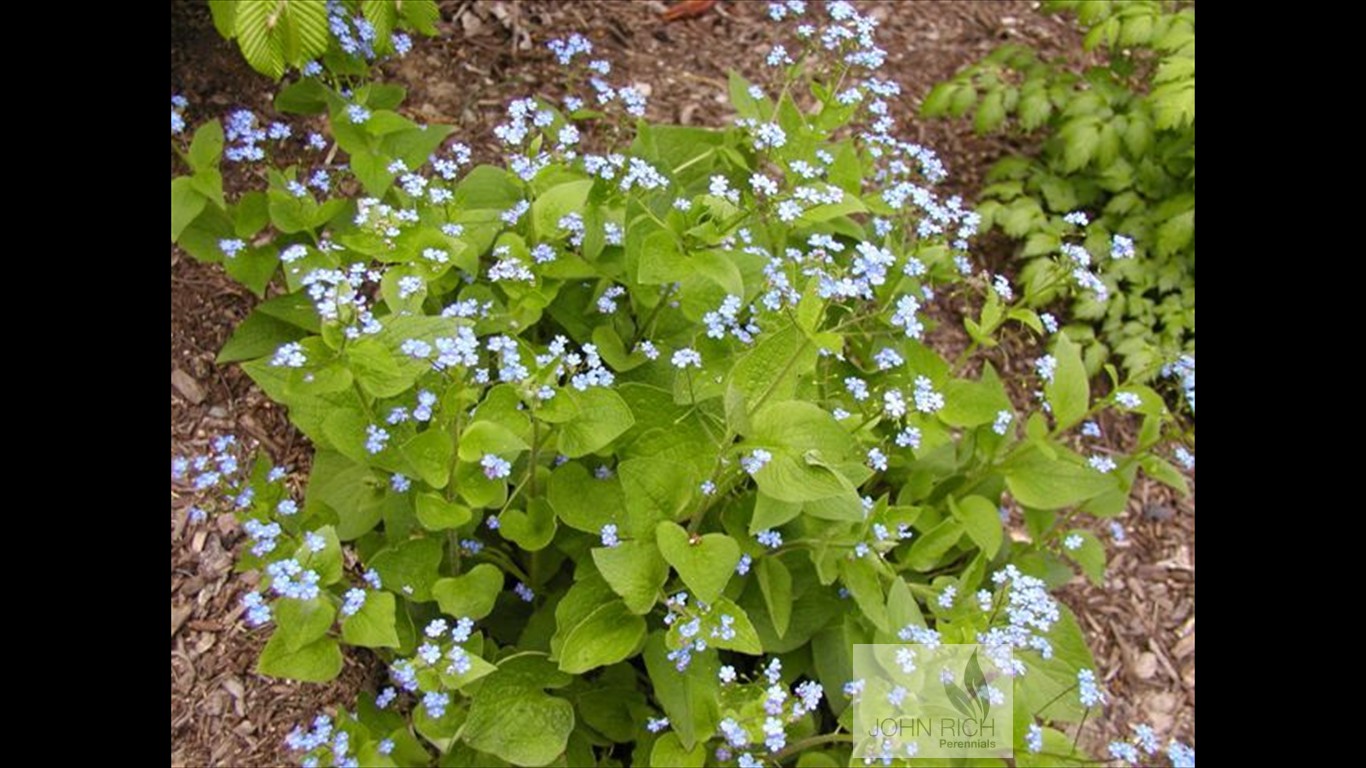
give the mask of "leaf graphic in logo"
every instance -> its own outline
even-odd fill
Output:
[[[974,716],[972,699],[964,690],[955,683],[950,681],[946,681],[943,683],[945,691],[950,703],[955,709],[966,717],[973,718]]]
[[[964,683],[968,690],[973,692],[981,708],[981,717],[985,720],[990,708],[990,702],[986,692],[986,679],[979,662],[977,651],[974,651],[968,662],[964,672]]]

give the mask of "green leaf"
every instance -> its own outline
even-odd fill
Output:
[[[420,538],[406,540],[382,550],[371,558],[369,565],[378,572],[386,588],[407,595],[414,601],[425,602],[432,599],[431,588],[437,580],[439,566],[442,559],[442,542],[436,538]]]
[[[1054,651],[1052,658],[1045,660],[1034,654],[1022,654],[1027,670],[1023,679],[1026,683],[1016,687],[1015,705],[1018,710],[1030,712],[1041,718],[1067,722],[1079,722],[1085,714],[1075,693],[1078,669],[1097,669],[1082,632],[1072,612],[1064,605],[1059,605],[1060,617],[1046,636]]]
[[[463,575],[437,580],[430,590],[443,613],[458,618],[467,617],[477,620],[483,618],[492,612],[496,599],[504,585],[504,576],[499,568],[488,563],[479,563]]]
[[[691,750],[684,749],[677,734],[673,732],[667,732],[656,741],[651,751],[650,764],[656,768],[701,768],[706,764],[707,756],[707,750],[705,745],[701,743],[694,744]]]
[[[1007,465],[1005,472],[1006,483],[1012,495],[1023,505],[1040,509],[1050,510],[1075,505],[1113,489],[1117,481],[1111,475],[1100,473],[1091,468],[1059,459],[1050,459],[1036,450],[1031,450],[1021,458]]]
[[[756,494],[754,511],[748,531],[752,535],[760,531],[778,527],[794,519],[801,514],[803,507],[802,502],[792,502],[776,500],[761,491]]]
[[[319,574],[319,586],[328,586],[341,580],[344,574],[341,544],[333,525],[319,527],[315,532],[324,542],[321,550],[314,552],[305,545],[300,546],[295,557],[305,567]]]
[[[197,172],[218,168],[224,143],[224,132],[218,120],[212,120],[203,124],[196,130],[189,149],[187,159],[192,169]]]
[[[234,38],[236,29],[235,24],[236,0],[207,0],[215,28],[224,39],[230,40]]]
[[[941,420],[950,426],[971,428],[994,422],[1000,411],[1012,411],[1011,404],[1001,381],[988,363],[979,382],[955,378],[946,384],[943,391],[945,404],[938,414]]]
[[[283,87],[274,98],[274,106],[279,111],[292,114],[315,115],[325,113],[331,100],[337,98],[320,82],[314,78],[306,78]]]
[[[206,197],[194,189],[192,178],[182,176],[171,180],[171,242],[174,243],[180,238],[181,234],[199,215],[207,203]]]
[[[829,412],[813,403],[794,400],[767,404],[753,415],[747,437],[753,442],[788,448],[798,455],[814,449],[827,461],[839,461],[853,454],[857,447],[856,441],[834,418]]]
[[[1195,214],[1193,209],[1174,216],[1161,224],[1157,232],[1157,249],[1160,254],[1167,255],[1175,253],[1183,249],[1192,242],[1195,228],[1194,220]]]
[[[831,468],[820,463],[813,453],[800,460],[790,455],[782,449],[772,451],[773,457],[754,477],[761,491],[772,498],[786,502],[810,502],[853,493],[857,505],[857,496],[848,480]]]
[[[304,338],[309,333],[303,329],[262,312],[258,306],[247,318],[238,325],[217,356],[216,363],[221,365],[271,355],[284,344]]]
[[[443,429],[432,427],[414,436],[402,446],[402,454],[423,481],[437,489],[444,488],[449,482],[454,450],[449,436]]]
[[[279,637],[288,651],[292,653],[326,635],[336,617],[336,609],[330,600],[320,596],[307,601],[293,598],[283,598],[275,602],[272,607],[277,627],[275,635]]]
[[[427,492],[418,495],[416,499],[416,513],[418,521],[428,531],[437,531],[455,529],[468,523],[472,516],[472,512],[468,507],[446,499],[437,493]]]
[[[942,556],[955,546],[964,532],[963,525],[953,518],[947,518],[914,540],[906,558],[906,564],[915,571],[922,572],[931,570],[937,566]]]
[[[608,523],[622,521],[626,516],[626,504],[621,481],[618,477],[601,480],[590,474],[585,467],[577,462],[569,462],[552,471],[547,487],[547,498],[561,521],[572,528],[596,535]]]
[[[598,547],[591,550],[593,559],[601,575],[632,612],[638,614],[648,613],[656,603],[659,593],[669,575],[669,568],[654,542],[636,540],[620,542],[616,547]]]
[[[741,556],[739,545],[731,537],[718,533],[691,537],[682,527],[673,522],[665,521],[659,523],[656,530],[658,547],[665,560],[676,570],[683,581],[693,592],[696,599],[709,604],[715,602],[732,576]]]
[[[478,461],[486,454],[496,454],[503,455],[516,454],[530,447],[521,437],[503,425],[492,421],[482,420],[473,423],[465,431],[460,440],[459,455],[462,461]]]
[[[665,632],[655,632],[649,636],[643,654],[650,680],[669,681],[666,685],[654,685],[654,695],[668,717],[672,727],[684,749],[692,749],[697,743],[704,743],[714,734],[719,718],[719,682],[717,675],[719,665],[714,653],[695,654],[687,669],[680,673],[667,657],[668,650],[665,641]]]
[[[274,274],[279,263],[278,252],[273,246],[268,245],[260,247],[247,247],[234,258],[224,260],[225,271],[235,280],[246,287],[259,297],[263,297],[267,285]]]
[[[343,619],[341,629],[342,641],[350,645],[374,648],[379,647],[398,648],[400,643],[395,627],[395,595],[386,591],[367,591],[365,603],[356,613]]]
[[[684,466],[664,459],[650,458],[632,458],[618,464],[618,474],[625,498],[626,512],[623,529],[624,535],[648,540],[654,537],[656,524],[663,520],[675,520],[691,499],[697,483]]]
[[[894,578],[888,591],[887,609],[890,628],[894,630],[899,630],[910,625],[925,627],[926,623],[919,606],[911,592],[905,580],[899,577]]]
[[[403,19],[414,29],[426,35],[436,35],[438,31],[436,24],[440,17],[437,3],[433,0],[406,0],[400,4],[399,11]]]
[[[544,694],[542,681],[552,681],[555,668],[540,655],[527,653],[510,657],[500,662],[498,670],[484,678],[471,706],[462,733],[462,739],[473,748],[491,754],[520,766],[547,766],[564,752],[575,723],[573,706],[564,699]]]
[[[358,538],[372,529],[380,521],[385,489],[367,466],[353,462],[337,452],[321,450],[315,454],[306,496],[305,512],[310,515],[324,509],[333,512],[338,517],[337,534],[340,539],[346,541]]]
[[[566,182],[552,187],[537,197],[531,208],[531,218],[533,229],[538,238],[545,240],[553,239],[559,231],[558,222],[569,212],[580,212],[584,210],[588,194],[594,183],[593,179],[582,179]]]
[[[955,501],[953,497],[949,497],[949,507],[954,519],[958,521],[969,536],[988,557],[994,556],[1001,546],[1003,539],[1002,523],[996,505],[984,497],[974,495]]]
[[[1063,548],[1064,554],[1078,565],[1091,582],[1097,586],[1103,585],[1106,562],[1106,555],[1104,547],[1091,531],[1083,529],[1072,529],[1063,537],[1065,541],[1074,536],[1080,538],[1082,543],[1078,548],[1074,549]]]
[[[744,395],[749,411],[756,410],[769,400],[789,400],[795,392],[797,379],[814,368],[817,357],[816,348],[795,325],[788,324],[765,333],[753,348],[738,360],[731,373],[730,385]]]
[[[841,579],[868,620],[876,627],[884,632],[891,631],[886,606],[886,599],[877,570],[867,557],[856,557],[852,559],[840,559],[839,566]]]
[[[1063,159],[1064,170],[1070,173],[1075,172],[1087,165],[1095,155],[1100,142],[1100,126],[1094,117],[1070,120],[1058,133],[1058,137],[1064,142]]]
[[[1178,491],[1183,495],[1188,495],[1189,489],[1184,475],[1174,466],[1168,462],[1156,456],[1149,455],[1140,460],[1140,465],[1148,475]]]
[[[578,674],[623,660],[634,654],[641,644],[646,634],[645,619],[634,613],[621,600],[614,600],[598,607],[579,622],[568,632],[559,651],[559,667],[562,672]]]
[[[758,120],[761,116],[758,102],[749,92],[751,85],[746,79],[734,70],[730,70],[728,77],[728,88],[731,104],[741,118],[754,119]]]
[[[732,620],[731,628],[734,632],[734,637],[726,639],[719,636],[709,637],[710,643],[717,648],[731,650],[751,655],[760,655],[764,649],[757,632],[746,611],[729,598],[721,597],[713,605],[712,621],[720,622],[719,617],[730,616]]]
[[[528,503],[526,512],[516,509],[508,509],[499,516],[500,524],[500,532],[506,539],[515,543],[524,551],[533,552],[546,548],[554,537],[557,525],[554,511],[544,499],[532,499]]]
[[[308,682],[322,683],[334,679],[341,671],[343,660],[337,641],[329,637],[325,637],[295,650],[290,650],[284,637],[277,632],[263,648],[256,667],[257,674]]]
[[[1053,354],[1057,361],[1053,380],[1045,384],[1044,391],[1050,405],[1057,430],[1061,431],[1080,421],[1088,410],[1090,391],[1085,367],[1082,361],[1079,347],[1065,334],[1058,334]]]
[[[595,387],[582,392],[562,391],[561,396],[571,396],[579,409],[575,417],[560,427],[558,445],[560,452],[572,458],[583,456],[603,449],[634,424],[634,418],[626,402],[615,392],[607,388]]]
[[[974,128],[978,134],[985,134],[993,131],[1001,125],[1005,117],[1002,93],[998,88],[988,92],[979,105],[974,118]]]
[[[779,636],[785,635],[791,618],[792,604],[792,586],[790,573],[778,558],[773,555],[760,558],[756,569],[758,581],[775,630]]]

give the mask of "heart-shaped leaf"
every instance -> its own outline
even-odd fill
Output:
[[[665,560],[676,570],[683,581],[692,591],[696,599],[706,603],[713,603],[723,590],[733,574],[741,556],[739,545],[731,537],[718,533],[692,537],[680,526],[675,523],[665,521],[658,524],[656,532],[658,546]]]
[[[543,499],[538,498],[530,501],[525,513],[519,510],[507,510],[499,516],[499,529],[502,535],[526,551],[535,551],[545,548],[554,537],[556,529],[556,520],[555,515],[549,504]]]

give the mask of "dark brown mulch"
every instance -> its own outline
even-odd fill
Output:
[[[544,49],[545,40],[577,30],[589,36],[621,77],[649,90],[651,119],[700,125],[721,125],[729,118],[725,86],[728,68],[737,66],[752,76],[761,68],[756,57],[772,40],[761,2],[724,2],[696,19],[665,24],[659,20],[663,2],[568,2],[442,1],[441,37],[420,41],[407,59],[386,65],[386,78],[410,88],[406,110],[416,119],[452,123],[483,160],[497,159],[490,132],[510,98],[558,89],[559,70]],[[171,760],[173,765],[272,765],[290,762],[281,744],[285,732],[317,711],[351,705],[356,691],[376,684],[377,666],[368,654],[350,655],[340,679],[328,685],[300,685],[263,678],[251,672],[264,636],[244,628],[239,601],[249,582],[231,573],[232,553],[241,538],[230,518],[187,527],[184,498],[173,489],[171,503]],[[1129,542],[1111,546],[1111,567],[1104,588],[1071,584],[1062,596],[1079,614],[1115,702],[1082,739],[1094,748],[1125,734],[1128,722],[1151,722],[1160,735],[1194,739],[1194,504],[1144,480],[1123,519]],[[906,89],[895,108],[904,135],[939,151],[951,173],[950,187],[970,197],[994,159],[1021,144],[1005,139],[976,137],[964,123],[915,120],[912,111],[931,86],[1005,41],[1025,42],[1056,53],[1077,40],[1067,24],[1038,15],[1027,2],[946,2],[942,3],[859,3],[880,20],[879,41],[889,52],[888,70]],[[306,469],[310,450],[285,417],[235,366],[215,366],[213,357],[256,300],[221,272],[171,248],[171,453],[200,450],[212,435],[228,432],[263,443],[279,463]],[[243,106],[268,115],[275,87],[246,68],[234,47],[218,38],[202,1],[172,2],[171,87],[190,98],[192,124]],[[1006,244],[988,242],[983,258],[996,269],[1009,262]],[[230,190],[253,184],[249,172],[231,168],[226,179]],[[1027,369],[1031,353],[995,363],[1011,370]],[[949,349],[963,346],[960,330],[946,327],[942,340]],[[1104,425],[1115,445],[1123,445],[1124,424]],[[1108,541],[1108,527],[1101,522],[1096,533]]]

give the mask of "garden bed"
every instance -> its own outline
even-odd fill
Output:
[[[491,133],[509,100],[537,90],[555,90],[561,72],[543,46],[548,38],[576,31],[591,37],[625,80],[649,88],[651,119],[718,127],[732,114],[726,99],[727,67],[770,40],[762,3],[722,3],[697,18],[664,24],[656,2],[442,2],[441,36],[419,40],[407,58],[385,65],[387,79],[409,87],[407,110],[416,120],[452,123],[482,161],[498,157]],[[342,675],[329,685],[306,685],[260,677],[252,671],[266,633],[245,628],[239,598],[249,585],[232,571],[233,551],[242,539],[230,514],[198,527],[186,525],[186,502],[173,487],[171,510],[171,580],[172,596],[171,705],[173,765],[271,765],[290,762],[282,744],[285,733],[321,709],[350,707],[357,690],[377,688],[384,670],[367,652],[350,652]],[[1111,557],[1103,588],[1078,580],[1060,595],[1077,614],[1113,700],[1098,725],[1088,725],[1081,742],[1100,752],[1109,738],[1127,738],[1128,723],[1150,722],[1159,733],[1194,743],[1194,495],[1178,499],[1167,488],[1141,478],[1120,523],[1126,538],[1118,542],[1106,523],[1094,524]],[[259,441],[277,461],[305,474],[312,450],[279,407],[264,396],[236,366],[215,366],[214,356],[256,300],[216,266],[201,265],[173,246],[171,257],[171,434],[173,455],[203,449],[211,436],[228,432]],[[980,187],[987,167],[1003,153],[1019,148],[995,138],[977,138],[963,122],[918,120],[913,111],[931,86],[1005,41],[1021,41],[1048,52],[1077,42],[1068,25],[1036,14],[1029,3],[864,4],[880,22],[879,43],[889,51],[888,72],[906,88],[895,107],[909,138],[937,149],[950,171],[950,187],[966,194]],[[203,2],[172,3],[172,92],[186,94],[200,120],[243,106],[268,115],[275,87],[244,64],[234,45],[217,36]],[[1009,241],[987,237],[975,251],[982,263],[1009,272]],[[1135,423],[1112,418],[1101,425],[1107,441],[1117,449],[1132,442]],[[997,366],[1029,365],[1007,347]],[[249,181],[227,175],[229,190]],[[963,344],[946,331],[939,344]]]

